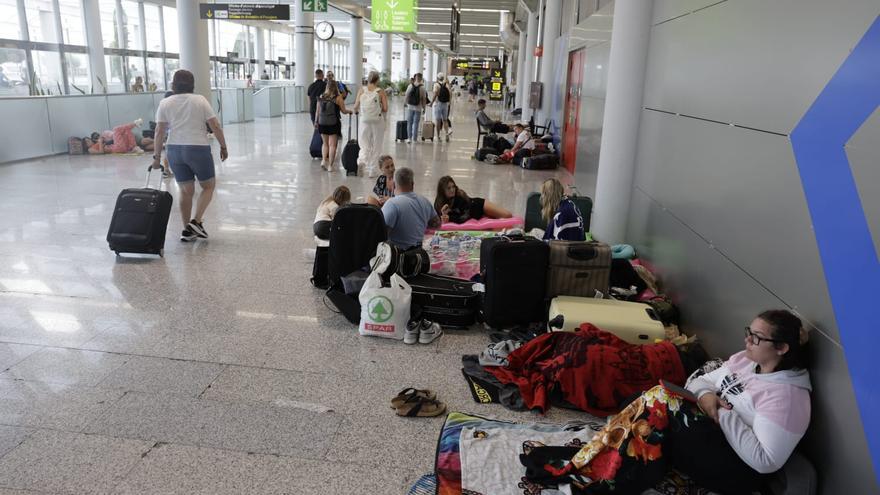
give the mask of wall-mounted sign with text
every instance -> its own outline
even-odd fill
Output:
[[[200,18],[207,20],[217,19],[228,20],[290,20],[290,6],[285,4],[280,5],[270,4],[199,4],[200,12]]]
[[[492,101],[502,101],[504,96],[505,76],[505,71],[503,67],[499,69],[492,69],[490,76],[491,76],[489,88],[489,96]]]
[[[395,32],[399,33],[403,32],[412,33],[416,32],[416,25],[417,17],[416,8],[418,5],[418,0],[372,0],[372,11],[371,16],[372,30],[375,32]]]

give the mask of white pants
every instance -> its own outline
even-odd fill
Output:
[[[382,145],[384,138],[386,123],[383,119],[377,121],[367,122],[362,122],[360,132],[359,140],[360,152],[358,158],[358,164],[365,166],[365,171],[369,176],[378,172],[378,159],[382,151]]]

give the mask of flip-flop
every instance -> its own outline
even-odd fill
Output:
[[[436,417],[446,412],[446,405],[434,399],[419,398],[415,400],[403,403],[400,407],[396,408],[396,415],[404,417]]]
[[[411,402],[420,399],[436,399],[436,395],[433,391],[426,389],[417,389],[410,387],[403,390],[395,397],[391,401],[391,407],[395,409],[407,402]]]

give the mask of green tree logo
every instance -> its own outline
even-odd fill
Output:
[[[388,321],[394,314],[394,307],[392,302],[385,296],[375,296],[368,303],[368,313],[373,320],[378,323],[383,323]]]

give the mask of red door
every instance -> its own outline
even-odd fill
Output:
[[[586,50],[582,49],[569,54],[567,91],[562,141],[562,161],[564,166],[573,174],[575,170],[577,153],[577,139],[578,135],[581,89]]]

